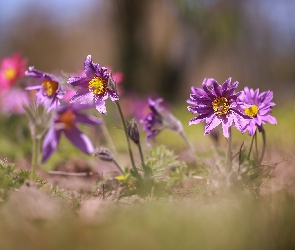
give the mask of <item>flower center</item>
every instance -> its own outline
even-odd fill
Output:
[[[255,117],[257,114],[259,109],[258,108],[256,105],[253,105],[249,108],[245,108],[244,110],[245,114],[251,117]]]
[[[104,95],[107,89],[107,84],[105,80],[103,78],[99,77],[94,77],[90,82],[89,80],[88,88],[90,91],[97,95]]]
[[[42,88],[44,93],[49,97],[50,97],[55,94],[58,88],[58,83],[54,81],[48,80],[44,80],[42,83]]]
[[[74,126],[76,121],[76,117],[73,111],[69,109],[67,110],[61,114],[59,118],[56,122],[58,123],[62,123],[64,125],[64,129],[70,130],[68,129],[70,129]]]
[[[16,70],[13,68],[7,68],[9,69],[5,70],[4,75],[5,73],[5,78],[8,80],[13,80],[16,76]]]
[[[215,113],[219,115],[227,114],[230,108],[230,105],[228,100],[226,99],[228,98],[222,97],[216,97],[212,103],[212,106]]]

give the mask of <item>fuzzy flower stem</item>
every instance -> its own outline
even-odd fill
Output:
[[[117,151],[111,136],[107,127],[105,123],[100,124],[102,132],[107,144],[108,148],[112,151],[115,156],[117,156]],[[102,115],[99,112],[99,118],[103,119]]]
[[[144,158],[141,145],[140,143],[136,144],[138,145],[138,147],[140,155],[142,165],[145,166]]]
[[[258,145],[257,134],[256,131],[254,135],[255,139],[254,137],[255,143],[255,160],[258,161]]]
[[[250,157],[253,145],[254,140],[254,136],[253,134],[252,138],[249,151],[248,153],[248,157],[247,157],[249,161],[250,159]],[[256,132],[255,133],[256,135]]]
[[[262,150],[259,161],[259,163],[260,165],[262,161],[264,156],[266,145],[266,134],[264,129],[262,127],[262,132],[261,130],[262,134],[263,144]]]
[[[231,127],[229,127],[229,136],[227,140],[227,144],[226,161],[226,165],[227,173],[231,173],[230,172],[232,169],[232,136]]]
[[[39,152],[40,142],[40,138],[34,137],[33,135],[32,146],[32,158],[31,167],[30,180],[33,181],[35,180],[35,176],[36,168],[38,160]]]
[[[113,162],[119,170],[123,175],[125,174],[123,170],[116,160],[114,159],[113,158]]]
[[[138,171],[135,165],[133,154],[131,148],[131,146],[129,138],[127,131],[127,128],[123,113],[122,112],[121,106],[120,105],[118,101],[115,101],[117,107],[120,115],[120,119],[121,118],[124,130],[127,144],[128,149],[130,158],[134,172],[135,172],[137,176],[138,174],[139,176]]]
[[[192,145],[184,131],[182,131],[178,133],[180,134],[180,135],[185,142],[187,146],[191,151],[193,154],[195,150],[193,145]]]

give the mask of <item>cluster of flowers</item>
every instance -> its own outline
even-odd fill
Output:
[[[103,122],[101,119],[81,113],[82,110],[94,107],[102,114],[107,114],[105,101],[108,97],[113,101],[118,101],[119,99],[115,78],[119,81],[123,79],[121,74],[112,76],[109,69],[93,62],[90,55],[86,57],[84,64],[84,74],[86,75],[68,78],[67,83],[70,86],[79,88],[76,92],[71,88],[64,90],[59,78],[53,75],[36,70],[34,67],[29,67],[25,73],[24,68],[26,60],[21,59],[17,53],[11,60],[3,60],[0,72],[0,80],[2,93],[9,89],[16,79],[24,74],[31,77],[41,80],[37,86],[26,87],[26,90],[36,90],[36,101],[44,106],[49,111],[54,110],[54,117],[43,142],[43,162],[47,161],[57,148],[62,132],[77,147],[82,151],[88,154],[92,154],[94,149],[90,139],[77,128],[77,124],[82,123],[89,125],[97,125]],[[238,86],[238,82],[231,83],[231,77],[220,86],[215,79],[210,78],[203,81],[202,88],[192,87],[191,89],[192,93],[187,101],[192,106],[188,106],[188,110],[198,115],[190,121],[189,125],[196,124],[205,121],[205,134],[210,134],[212,130],[220,124],[222,124],[223,134],[228,139],[230,127],[234,126],[243,133],[247,131],[250,136],[254,135],[257,129],[261,132],[265,123],[277,124],[276,120],[271,114],[272,108],[275,104],[271,101],[273,97],[273,92],[269,91],[259,93],[259,89],[254,90],[246,87],[240,92],[235,92]],[[147,134],[147,144],[150,145],[150,140],[155,138],[163,129],[169,129],[180,134],[183,133],[182,124],[166,109],[161,104],[164,100],[160,98],[155,100],[151,99],[148,100],[150,111],[140,122],[143,124],[143,129]]]

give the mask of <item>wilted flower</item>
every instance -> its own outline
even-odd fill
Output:
[[[243,111],[245,115],[246,115],[252,118],[243,121],[243,131],[248,130],[248,134],[251,136],[256,133],[256,126],[261,133],[262,129],[262,125],[268,122],[272,124],[277,124],[277,119],[269,114],[271,114],[272,106],[275,106],[275,103],[271,102],[273,96],[273,92],[269,91],[263,92],[259,94],[259,89],[254,90],[247,87],[245,87],[241,94],[238,98],[238,102]]]
[[[15,53],[10,57],[3,58],[1,62],[0,69],[0,83],[1,91],[4,92],[8,90],[16,81],[19,77],[23,76],[25,72],[27,62],[27,58],[21,58],[20,54],[19,53]]]
[[[89,54],[85,60],[84,67],[84,71],[86,76],[80,77],[72,77],[68,79],[68,83],[72,85],[72,86],[76,86],[80,88],[72,98],[70,102],[76,102],[81,104],[94,103],[98,111],[105,114],[107,113],[105,105],[105,101],[109,96],[112,101],[117,101],[118,97],[115,91],[109,87],[109,81],[110,73],[108,73],[108,69],[105,67],[100,67],[98,63],[93,63],[91,56]]]
[[[60,99],[62,99],[64,94],[65,93],[61,91],[61,85],[58,78],[52,75],[34,69],[34,67],[29,67],[29,68],[25,73],[26,76],[30,76],[41,80],[41,81],[40,85],[28,87],[27,86],[26,90],[39,90],[36,95],[36,98],[37,102],[45,106],[48,110],[49,111],[57,107],[60,103]]]
[[[220,86],[215,79],[211,78],[207,80],[205,78],[202,85],[203,89],[199,88],[192,87],[193,94],[190,95],[190,99],[186,101],[194,106],[188,106],[188,110],[194,114],[198,114],[198,116],[190,120],[189,125],[196,124],[201,122],[206,121],[205,134],[210,134],[211,131],[221,123],[222,125],[224,137],[229,138],[229,127],[234,125],[241,131],[242,129],[241,124],[241,120],[248,118],[240,112],[238,105],[236,101],[240,93],[234,93],[238,85],[237,81],[231,84],[231,77]]]
[[[147,114],[145,118],[141,119],[140,122],[144,124],[143,130],[145,130],[147,134],[147,144],[150,145],[150,140],[160,133],[162,130],[166,128],[171,130],[177,133],[182,133],[183,129],[181,122],[176,118],[170,112],[160,105],[163,101],[163,99],[159,98],[155,100],[149,98],[148,101],[151,112]]]
[[[80,113],[79,111],[83,109],[91,107],[90,105],[75,105],[71,104],[73,105],[59,106],[55,112],[55,116],[51,125],[44,139],[42,150],[43,154],[42,162],[47,161],[49,157],[53,154],[57,147],[61,137],[61,134],[64,133],[71,143],[85,153],[90,154],[94,153],[94,149],[92,143],[89,138],[78,129],[77,126],[78,123],[83,123],[89,125],[94,125],[101,124],[102,120],[95,117]]]

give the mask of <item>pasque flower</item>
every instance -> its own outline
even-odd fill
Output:
[[[24,75],[26,67],[27,61],[27,59],[21,57],[20,53],[16,53],[9,57],[3,58],[0,65],[0,82],[1,92],[5,92],[15,83],[18,78]]]
[[[60,99],[62,99],[64,94],[65,93],[61,91],[61,83],[60,85],[59,80],[56,76],[36,70],[34,67],[29,67],[29,68],[25,73],[26,76],[28,76],[36,78],[41,80],[40,84],[35,86],[27,87],[26,90],[39,90],[36,94],[36,98],[37,102],[45,106],[48,110],[49,111],[57,107],[60,103]]]
[[[255,134],[257,127],[260,132],[262,131],[262,125],[268,122],[272,124],[277,124],[276,118],[270,115],[272,110],[272,107],[276,104],[270,101],[273,99],[273,92],[269,91],[263,92],[259,94],[259,89],[254,90],[247,87],[246,86],[241,93],[238,98],[238,102],[244,114],[250,117],[250,119],[244,120],[242,122],[242,129],[244,132],[248,130],[248,134],[251,136]]]
[[[1,113],[2,112],[8,115],[15,114],[24,114],[25,112],[23,105],[28,105],[30,101],[29,98],[30,100],[28,93],[22,89],[17,88],[13,88],[8,91],[9,92],[3,93],[0,92],[0,100],[2,101],[0,104]]]
[[[186,101],[194,106],[188,106],[188,110],[194,114],[198,114],[198,116],[190,120],[189,125],[196,124],[204,121],[206,122],[205,129],[205,134],[210,134],[211,131],[220,124],[222,124],[223,132],[224,135],[227,139],[229,136],[229,128],[233,125],[237,127],[241,131],[242,129],[241,120],[248,118],[240,112],[239,107],[237,103],[237,99],[240,93],[241,92],[235,93],[235,91],[238,85],[238,82],[231,83],[231,77],[227,80],[220,86],[215,79],[211,78],[209,79],[204,79],[203,83],[201,88],[192,87],[192,93],[189,100]]]
[[[81,113],[79,111],[93,106],[88,105],[79,105],[72,104],[64,106],[60,106],[55,110],[55,114],[50,127],[44,139],[42,149],[43,157],[42,162],[47,161],[51,155],[55,152],[61,137],[62,132],[68,138],[71,143],[85,153],[90,154],[94,153],[94,148],[92,143],[88,137],[77,128],[77,124],[81,123],[89,125],[94,125],[101,124],[102,120],[92,116]]]
[[[143,125],[143,130],[145,130],[147,134],[147,144],[150,145],[150,140],[154,138],[157,135],[164,129],[169,129],[177,133],[181,133],[183,130],[182,124],[181,123],[178,119],[174,117],[172,113],[171,113],[160,104],[163,102],[163,98],[159,98],[155,100],[154,100],[150,98],[148,99],[149,107],[151,112],[150,112],[142,119],[140,121]]]
[[[86,76],[78,77],[70,77],[67,82],[73,86],[76,86],[80,88],[72,98],[70,102],[75,102],[82,104],[93,103],[98,111],[105,114],[107,113],[105,103],[105,101],[109,96],[112,101],[117,101],[118,97],[116,91],[109,87],[109,82],[110,74],[106,67],[100,67],[98,63],[93,63],[92,60],[91,55],[88,55],[85,60],[84,65],[84,71]]]

